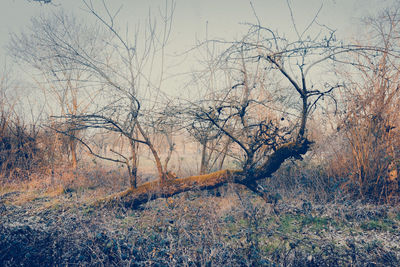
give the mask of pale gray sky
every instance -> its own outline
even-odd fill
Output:
[[[209,38],[217,37],[227,39],[238,37],[245,28],[240,26],[240,22],[256,22],[249,2],[252,2],[263,25],[276,29],[283,33],[290,34],[292,28],[286,0],[176,0],[176,6],[172,41],[172,45],[179,47],[188,47],[194,45],[196,38],[202,39],[205,35],[206,24],[208,23]],[[346,35],[347,32],[355,31],[358,18],[373,13],[389,4],[389,1],[381,0],[290,0],[297,24],[300,29],[309,22],[322,4],[323,7],[319,17],[319,21],[334,29],[338,29],[340,34]],[[40,14],[63,8],[68,11],[74,12],[80,16],[85,16],[84,6],[81,0],[53,0],[56,5],[43,5],[25,0],[0,0],[0,55],[4,57],[4,47],[9,39],[9,33],[22,30],[28,26],[30,18]],[[122,5],[120,20],[123,26],[127,23],[135,24],[139,20],[147,16],[150,7],[153,12],[157,12],[157,7],[162,6],[165,0],[105,0],[108,5],[115,10]],[[95,4],[101,0],[93,0]]]
[[[246,27],[240,24],[246,22],[255,23],[256,19],[251,7],[252,3],[260,20],[262,25],[277,31],[290,37],[294,32],[286,0],[175,0],[176,6],[168,53],[173,54],[187,50],[194,46],[197,40],[205,40],[207,27],[209,39],[220,39],[231,40],[239,37],[246,31]],[[322,9],[318,18],[319,23],[324,24],[333,29],[338,29],[337,34],[341,37],[348,36],[357,33],[357,25],[361,17],[369,15],[390,5],[395,0],[290,0],[296,23],[300,32],[308,25],[322,5]],[[10,32],[19,32],[29,27],[31,18],[44,13],[57,12],[58,9],[63,9],[85,19],[94,19],[87,12],[82,0],[53,0],[53,5],[43,5],[27,0],[0,0],[0,62],[4,65],[5,61],[9,67],[13,64],[12,59],[7,57],[5,47],[9,42]],[[144,24],[150,10],[155,15],[164,4],[166,0],[105,0],[110,9],[115,11],[122,6],[118,21],[123,27],[128,24],[132,27],[139,21]],[[101,4],[102,0],[91,0],[95,4]],[[191,71],[187,69],[180,72]]]

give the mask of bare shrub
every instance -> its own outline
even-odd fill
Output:
[[[341,122],[338,127],[338,132],[342,137],[342,142],[336,150],[331,162],[334,166],[330,169],[334,175],[348,178],[342,187],[355,197],[367,200],[387,202],[399,199],[399,175],[400,140],[398,111],[400,106],[400,93],[398,81],[400,73],[397,67],[398,57],[394,56],[390,51],[398,48],[399,25],[400,17],[398,7],[391,10],[387,10],[376,18],[370,18],[366,20],[367,35],[372,36],[368,41],[370,45],[382,45],[382,54],[376,55],[353,53],[350,60],[354,62],[351,68],[339,71],[346,80],[347,84],[342,91],[343,109],[340,116]]]
[[[30,129],[17,118],[12,120],[3,112],[0,116],[0,171],[3,177],[22,178],[20,179],[27,178],[28,173],[39,168],[43,163],[44,158],[38,146],[37,137],[37,133],[34,128]]]

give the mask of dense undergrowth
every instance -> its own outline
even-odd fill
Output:
[[[99,185],[98,180],[91,187],[70,183],[62,185],[56,190],[50,187],[27,186],[24,191],[11,187],[1,192],[0,253],[0,263],[4,266],[104,265],[111,266],[326,266],[398,266],[400,262],[400,209],[394,206],[374,205],[346,200],[324,201],[309,201],[305,195],[293,198],[281,190],[281,198],[276,205],[267,204],[251,193],[236,186],[226,186],[216,191],[188,192],[169,199],[159,199],[142,206],[140,210],[134,210],[119,206],[111,208],[96,208],[90,204],[98,198],[118,189],[110,184]],[[112,180],[111,173],[97,173],[97,176]]]
[[[82,167],[74,171],[63,165],[51,168],[47,161],[42,164],[48,168],[28,169],[19,168],[18,161],[14,161],[13,169],[18,169],[20,175],[10,172],[3,172],[0,188],[0,266],[52,266],[56,265],[101,266],[302,266],[398,266],[400,262],[400,210],[394,201],[383,204],[373,200],[359,200],[342,186],[347,177],[331,175],[324,166],[316,164],[307,158],[301,162],[287,161],[271,179],[267,179],[262,185],[273,197],[276,203],[268,204],[254,194],[238,185],[228,185],[212,191],[197,191],[182,193],[172,198],[155,200],[141,206],[139,210],[133,210],[121,205],[102,207],[91,205],[98,200],[113,193],[120,192],[129,187],[129,178],[119,171],[113,171],[86,164],[86,171]],[[16,151],[32,151],[28,146],[14,146]],[[37,142],[36,154],[46,153]]]

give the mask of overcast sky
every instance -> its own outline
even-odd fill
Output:
[[[172,39],[173,45],[177,47],[194,45],[196,38],[200,39],[204,38],[207,24],[209,38],[220,38],[231,39],[239,36],[245,28],[239,25],[244,22],[256,22],[250,3],[252,3],[263,25],[278,30],[282,33],[290,34],[292,26],[286,0],[176,0],[176,6]],[[358,18],[370,14],[388,5],[389,1],[381,0],[291,0],[294,17],[300,29],[307,25],[322,5],[322,9],[318,21],[334,29],[338,29],[339,34],[345,35],[350,32],[355,32]],[[43,5],[25,0],[0,0],[0,53],[4,56],[4,47],[8,41],[10,32],[21,31],[29,25],[30,18],[46,12],[51,12],[61,8],[75,13],[79,16],[88,16],[81,0],[53,0],[54,5]],[[162,6],[165,0],[105,0],[112,10],[116,10],[122,6],[119,21],[123,26],[127,23],[134,24],[147,16],[150,8],[154,14],[158,7]],[[93,0],[95,4],[101,0]]]
[[[209,39],[224,39],[229,41],[240,38],[247,28],[242,24],[247,22],[257,23],[251,6],[253,6],[262,25],[283,34],[287,37],[294,36],[294,32],[289,9],[286,0],[175,0],[176,7],[174,17],[171,37],[168,49],[169,66],[167,67],[170,77],[163,84],[163,88],[172,94],[192,94],[192,89],[185,84],[191,80],[183,73],[190,72],[197,67],[198,62],[190,56],[191,62],[185,57],[184,64],[176,65],[175,61],[184,62],[174,55],[194,47],[197,41],[205,40],[207,30]],[[11,33],[17,33],[28,29],[32,17],[58,11],[62,9],[86,20],[94,20],[93,16],[88,13],[81,0],[52,0],[54,4],[43,5],[27,0],[0,0],[0,69],[11,70],[11,78],[18,87],[12,87],[8,92],[25,98],[21,105],[21,110],[41,108],[30,104],[40,101],[32,79],[32,74],[26,66],[17,66],[7,54],[5,47],[9,42]],[[399,0],[290,0],[294,18],[299,31],[303,30],[310,22],[321,7],[317,22],[337,30],[337,34],[340,38],[353,36],[358,33],[360,17],[372,15],[386,7],[390,7],[390,2]],[[157,15],[158,9],[165,4],[165,0],[105,0],[111,11],[115,11],[122,7],[118,17],[119,26],[125,27],[128,23],[132,29],[139,22],[143,24],[151,9],[152,15]],[[91,0],[96,4],[101,4],[102,0]],[[0,72],[1,77],[5,72]]]
[[[240,38],[247,28],[242,23],[256,23],[256,18],[251,6],[253,6],[262,25],[278,31],[286,36],[290,36],[294,34],[293,26],[287,0],[175,0],[176,6],[174,16],[172,32],[168,49],[170,56],[194,47],[197,41],[205,39],[207,29],[209,39],[219,39],[232,40]],[[294,18],[299,31],[303,30],[310,22],[319,10],[318,23],[324,24],[332,29],[336,29],[339,37],[351,36],[357,34],[359,19],[365,16],[371,15],[384,8],[390,6],[390,0],[290,0]],[[42,14],[56,12],[60,9],[73,13],[77,16],[88,20],[95,19],[88,12],[81,0],[53,0],[53,4],[41,4],[27,0],[0,0],[0,61],[3,66],[5,61],[8,68],[13,65],[12,59],[7,57],[5,47],[9,42],[10,33],[25,30],[29,27],[31,18]],[[115,11],[122,7],[118,17],[119,24],[123,26],[128,25],[132,28],[139,22],[144,23],[150,9],[153,15],[157,15],[160,7],[164,6],[166,0],[104,0],[111,11]],[[96,5],[101,4],[102,0],[92,0]],[[189,71],[186,67],[182,72]],[[19,78],[24,77],[18,73]]]

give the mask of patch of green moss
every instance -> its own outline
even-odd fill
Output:
[[[392,228],[393,222],[389,220],[369,220],[371,221],[364,222],[360,225],[361,229],[368,231],[374,230],[377,231],[388,231],[392,230]]]
[[[327,228],[329,224],[329,219],[315,216],[307,216],[302,219],[302,226],[310,226],[312,230],[319,230],[327,229]]]
[[[223,232],[225,232],[228,237],[233,237],[237,234],[238,230],[240,227],[236,224],[233,222],[229,223],[227,223],[225,228],[224,226]]]
[[[298,231],[299,229],[301,218],[301,216],[294,215],[290,214],[281,216],[279,224],[278,231],[287,233],[290,232]]]
[[[281,247],[281,243],[277,240],[272,240],[271,242],[267,242],[266,244],[261,247],[261,250],[265,252],[268,255],[280,249]]]

